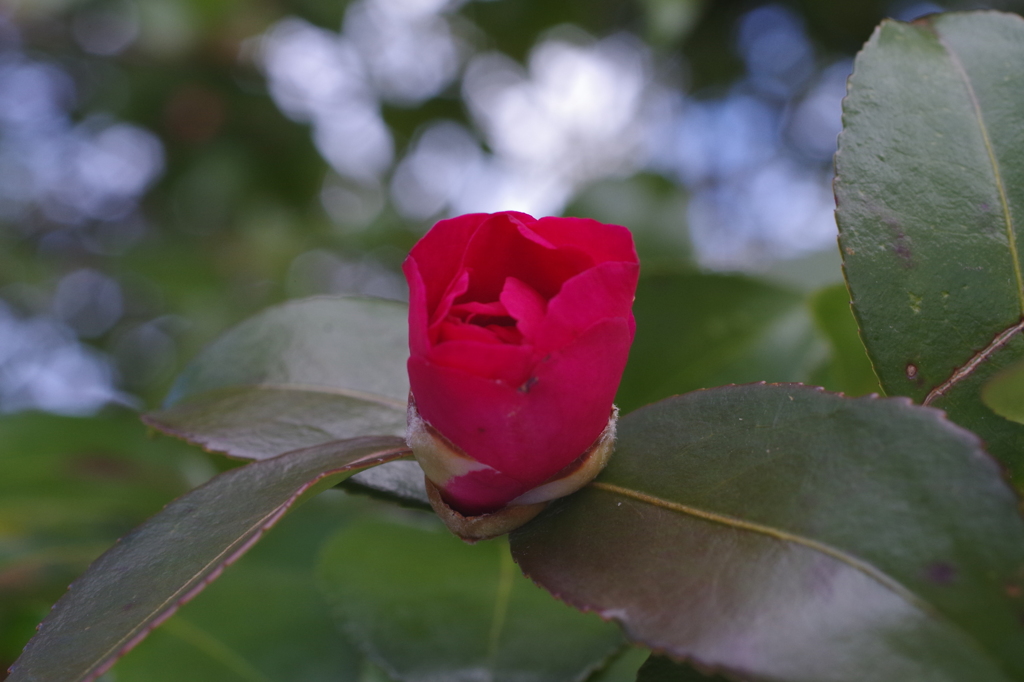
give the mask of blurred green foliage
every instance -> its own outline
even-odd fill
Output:
[[[108,238],[102,224],[60,225],[34,212],[0,219],[0,300],[24,317],[49,314],[52,295],[64,274],[90,267],[118,281],[125,310],[112,327],[83,342],[116,358],[120,388],[137,397],[140,406],[155,407],[184,363],[226,328],[268,305],[290,297],[359,289],[359,283],[325,281],[312,266],[326,258],[355,267],[356,277],[398,276],[400,260],[431,221],[402,218],[383,190],[340,180],[316,150],[309,126],[286,117],[269,96],[266,80],[252,58],[254,38],[288,15],[337,32],[350,3],[339,0],[147,0],[129,4],[137,14],[138,36],[126,50],[107,56],[85,51],[75,33],[91,14],[117,4],[106,0],[2,0],[8,51],[60,68],[74,83],[72,121],[103,115],[151,130],[164,146],[164,171],[142,200],[139,232],[129,239]],[[760,273],[706,273],[697,266],[687,227],[688,191],[672,175],[652,172],[605,179],[580,189],[565,212],[629,226],[635,234],[645,273],[637,299],[638,337],[618,401],[625,410],[676,393],[728,382],[805,381],[856,395],[879,390],[858,338],[835,257],[811,258]],[[29,412],[0,416],[0,669],[5,669],[70,580],[115,539],[174,497],[230,464],[165,439],[150,440],[130,410],[112,408],[96,416],[76,418]],[[331,627],[313,580],[315,549],[354,514],[373,514],[375,508],[349,499],[308,506],[164,629],[108,674],[111,681],[174,679],[386,679]],[[649,46],[656,77],[686,93],[726,92],[745,72],[736,48],[736,21],[760,3],[743,0],[478,0],[462,4],[452,20],[476,51],[497,50],[521,62],[551,29],[572,25],[598,38],[627,31]],[[914,3],[795,0],[784,5],[801,17],[818,54],[829,60],[852,56],[882,17]],[[399,159],[425,123],[442,118],[474,124],[457,84],[417,105],[382,105]],[[382,207],[365,219],[357,209],[331,215],[320,198],[327,185]],[[125,340],[147,324],[172,342],[159,356],[139,351]],[[618,664],[627,671],[602,678],[628,679],[643,658]],[[990,5],[1019,12],[1020,3],[1008,0]],[[974,6],[949,1],[934,8]]]

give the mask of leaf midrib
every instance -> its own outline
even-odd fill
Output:
[[[122,651],[131,641],[148,628],[153,629],[152,622],[162,616],[173,614],[183,603],[176,602],[201,583],[204,578],[219,567],[229,565],[242,555],[234,556],[241,548],[253,545],[254,540],[265,532],[306,492],[326,478],[343,474],[358,468],[367,460],[382,458],[405,450],[386,449],[359,458],[353,462],[331,470],[321,472],[303,483],[284,501],[260,517],[233,541],[197,571],[166,599],[153,609],[123,636],[85,669],[85,673],[78,679],[82,682],[91,682],[98,677],[97,673],[112,659],[116,659],[128,651]]]
[[[237,548],[243,545],[255,534],[259,534],[261,526],[265,524],[289,502],[285,502],[264,515],[242,533],[235,540],[197,571],[166,599],[153,609],[123,636],[119,640],[109,647],[87,667],[83,676],[79,678],[82,682],[92,682],[97,676],[97,671],[102,670],[108,661],[118,658],[123,648],[133,639],[151,625],[154,620],[166,614],[175,612],[180,605],[175,602],[184,595],[220,565],[228,565],[225,559]]]
[[[1003,673],[1007,681],[1014,678],[1005,671],[1001,662],[969,632],[901,583],[870,564],[842,550],[822,542],[770,526],[668,500],[636,490],[601,481],[592,481],[589,486],[607,492],[619,495],[644,503],[732,528],[761,534],[783,542],[790,542],[824,554],[861,572],[904,599],[927,615],[944,621],[970,646],[993,663],[994,667]]]

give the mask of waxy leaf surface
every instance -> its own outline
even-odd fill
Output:
[[[261,459],[336,440],[375,435],[404,435],[409,387],[406,370],[407,346],[407,305],[398,302],[362,297],[316,297],[290,302],[267,310],[235,326],[202,352],[184,371],[170,392],[163,409],[143,416],[143,420],[154,428],[216,452],[243,459]],[[414,462],[394,462],[357,475],[345,485],[374,490],[399,500],[425,505],[427,499],[420,470]]]
[[[407,522],[371,519],[353,524],[339,532],[324,550],[319,569],[342,629],[365,655],[401,682],[478,682],[566,682],[585,679],[624,647],[621,633],[614,625],[565,606],[523,577],[512,561],[505,538],[468,545],[456,538],[431,516],[421,512],[408,512]]]
[[[89,567],[55,606],[12,669],[8,682],[85,682],[96,678],[151,631],[220,575],[224,568],[242,555],[301,498],[338,482],[358,470],[409,454],[400,438],[382,436],[330,443],[272,458],[227,471],[176,500],[124,538]]]
[[[327,442],[370,435],[404,435],[408,383],[406,373],[407,333],[405,304],[377,299],[350,297],[318,297],[286,303],[268,310],[236,326],[203,351],[182,374],[171,391],[163,409],[145,416],[145,422],[160,430],[183,438],[208,450],[246,459],[260,459]]]
[[[1024,18],[1014,14],[980,12],[933,15],[909,24],[884,21],[857,59],[844,106],[844,128],[838,148],[836,189],[840,244],[855,310],[868,351],[887,395],[904,395],[946,410],[953,420],[981,435],[991,452],[1009,466],[1019,487],[1024,473],[1024,426],[1000,418],[980,402],[980,390],[988,378],[1024,354],[1024,278],[1021,261],[1024,241]]]
[[[208,468],[204,456],[188,445],[168,439],[149,439],[134,412],[120,410],[89,418],[69,417],[30,411],[0,416],[0,662],[2,670],[16,659],[49,606],[63,594],[66,586],[121,535],[156,512],[170,500],[188,490],[190,480],[195,486]]]
[[[1017,510],[1017,498],[975,436],[946,420],[939,411],[915,406],[905,399],[848,398],[797,385],[747,385],[698,391],[638,410],[620,420],[617,450],[606,470],[589,487],[551,507],[512,535],[513,554],[527,575],[569,603],[619,621],[633,640],[703,666],[719,666],[741,678],[818,682],[1006,681],[1024,679],[1024,524]]]
[[[324,541],[366,508],[363,499],[327,494],[316,497],[287,515],[276,528],[194,600],[185,605],[114,666],[111,676],[119,682],[361,682],[362,657],[337,631],[315,580],[315,558]]]

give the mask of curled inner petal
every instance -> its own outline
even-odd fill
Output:
[[[547,302],[540,293],[526,283],[514,277],[507,277],[500,297],[500,302],[507,311],[509,316],[515,319],[518,330],[525,337],[533,337],[542,324],[547,312]]]

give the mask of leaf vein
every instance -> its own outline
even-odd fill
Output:
[[[900,595],[926,612],[934,615],[938,615],[934,608],[900,583],[873,566],[843,551],[821,542],[776,528],[727,515],[711,512],[661,498],[639,491],[595,480],[590,485],[599,489],[631,498],[644,503],[696,517],[708,521],[734,528],[762,534],[784,542],[791,542],[825,554],[860,571]]]
[[[970,646],[994,663],[1002,671],[1002,666],[983,645],[968,632],[898,581],[867,562],[825,543],[769,526],[667,500],[639,491],[600,481],[593,481],[589,485],[600,490],[624,496],[650,505],[685,514],[724,526],[761,534],[783,542],[793,543],[824,554],[861,572],[901,597],[927,615],[952,623],[954,631]]]
[[[158,606],[150,611],[139,623],[112,645],[89,666],[84,676],[80,679],[84,682],[91,682],[104,673],[114,661],[131,649],[141,633],[150,632],[161,624],[160,619],[169,617],[184,604],[183,596],[188,595],[209,576],[215,572],[217,568],[226,567],[229,562],[222,560],[225,556],[229,556],[235,548],[245,545],[254,533],[260,533],[260,527],[281,511],[282,506],[287,507],[287,502],[262,517],[235,540],[208,562]]]
[[[84,675],[79,678],[80,682],[91,682],[107,671],[112,664],[137,644],[143,637],[161,624],[195,596],[210,582],[219,576],[218,569],[223,569],[238,559],[295,504],[302,495],[324,479],[359,467],[370,460],[387,458],[408,451],[402,448],[386,450],[362,457],[338,468],[324,471],[303,483],[281,504],[261,516],[232,542],[205,564],[158,606],[150,610],[145,617],[87,667]],[[294,453],[284,453],[274,460]]]

